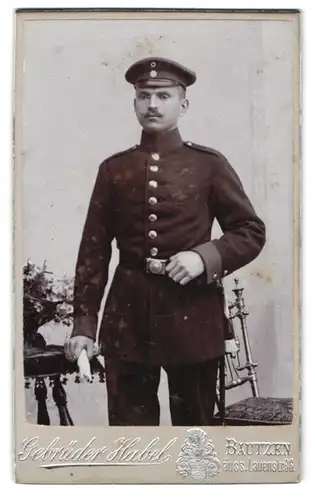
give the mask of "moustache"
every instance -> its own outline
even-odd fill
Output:
[[[159,113],[147,113],[143,116],[146,118],[155,117],[161,117],[159,118],[163,117],[163,115]]]

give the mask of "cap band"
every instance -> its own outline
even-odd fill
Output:
[[[177,81],[168,79],[139,79],[135,84],[135,88],[156,87],[173,87],[180,86],[184,87],[182,84]]]

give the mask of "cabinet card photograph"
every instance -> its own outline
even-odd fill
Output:
[[[300,316],[299,240],[300,222],[300,155],[299,144],[300,12],[285,11],[111,10],[32,9],[16,11],[14,106],[14,247],[15,279],[14,397],[16,481],[24,483],[251,483],[295,482],[299,480],[300,361],[299,356]]]

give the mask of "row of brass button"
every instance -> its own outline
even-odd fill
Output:
[[[149,180],[149,187],[153,189],[157,189],[158,185],[157,181],[153,180]],[[157,232],[154,230],[150,230],[148,233],[149,238],[153,240],[157,237]],[[157,205],[157,201],[158,201],[156,197],[151,196],[148,201],[151,206]],[[158,248],[154,247],[153,246],[150,250],[150,254],[153,258],[154,257],[158,254]],[[157,215],[153,213],[150,213],[148,217],[150,222],[156,222],[157,218]],[[150,165],[149,167],[150,171],[155,173],[159,171],[159,166],[157,165]],[[154,153],[150,156],[152,156],[153,160],[157,161],[161,158],[160,157],[158,153]]]

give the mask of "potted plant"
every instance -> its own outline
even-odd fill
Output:
[[[24,349],[39,348],[44,349],[46,345],[44,338],[39,332],[39,328],[48,323],[52,322],[62,324],[69,326],[72,322],[72,317],[73,309],[72,305],[73,295],[73,278],[68,278],[65,276],[62,278],[55,278],[52,273],[47,270],[46,262],[40,267],[28,260],[23,269],[23,327]]]

